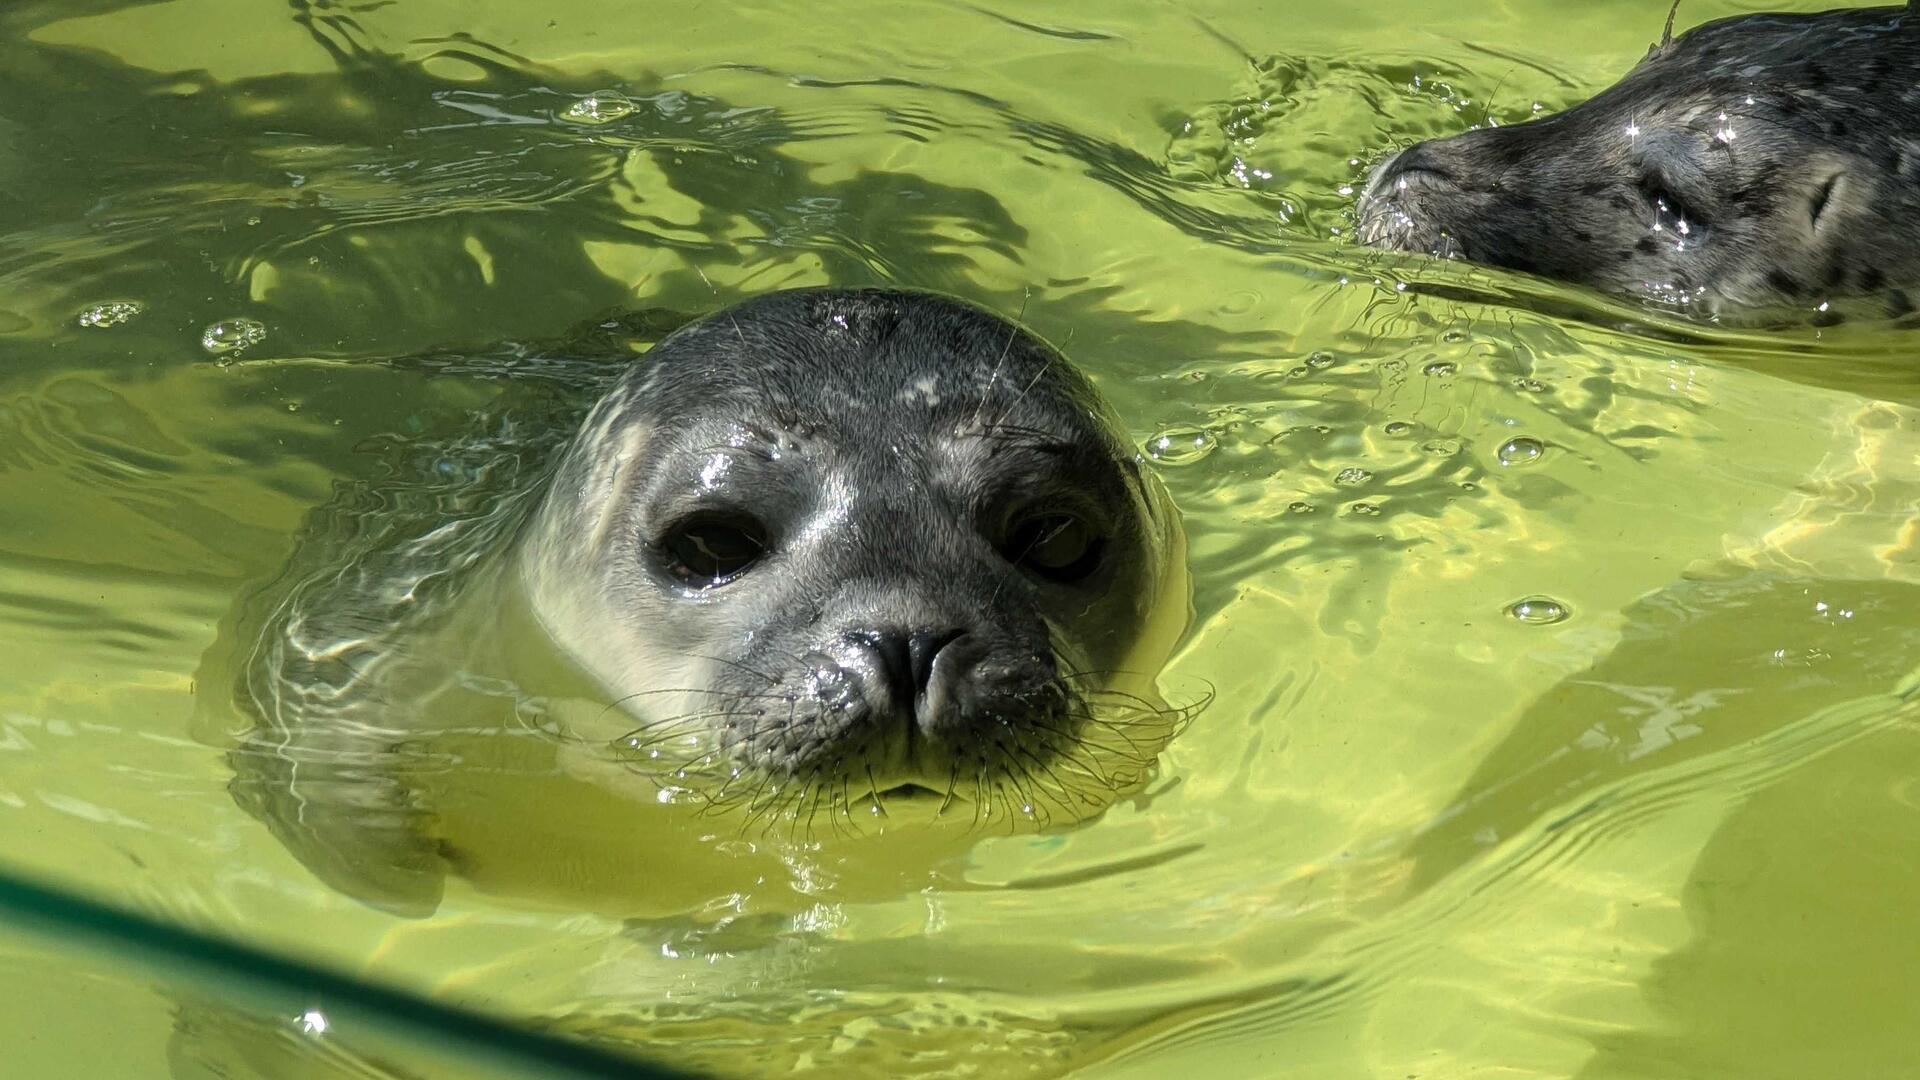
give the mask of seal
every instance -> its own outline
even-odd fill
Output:
[[[1822,302],[1848,296],[1882,297],[1892,316],[1913,310],[1903,287],[1920,284],[1920,82],[1920,16],[1912,5],[1803,14],[1754,14],[1709,22],[1674,40],[1670,13],[1664,39],[1620,82],[1570,110],[1540,119],[1419,142],[1376,167],[1357,204],[1357,235],[1379,248],[1461,258],[1709,312],[1748,306],[1819,310]]]
[[[239,796],[323,880],[377,906],[415,915],[435,908],[449,863],[403,749],[422,736],[406,705],[436,683],[385,628],[379,596],[410,602],[464,562],[493,566],[456,590],[468,616],[442,621],[441,636],[505,639],[523,621],[594,690],[557,727],[644,801],[689,801],[742,822],[857,825],[859,818],[919,807],[924,817],[1018,826],[1078,821],[1144,781],[1158,751],[1190,713],[1160,700],[1155,679],[1190,618],[1184,541],[1175,507],[1092,384],[1040,338],[987,310],[934,294],[898,290],[814,288],[766,294],[678,328],[624,371],[596,402],[513,524],[491,526],[504,551],[423,557],[430,545],[378,567],[321,567],[309,580],[369,582],[356,595],[281,604],[241,695],[258,721],[233,754]],[[520,677],[525,646],[462,662],[461,684]],[[361,657],[320,672],[315,657]],[[315,634],[324,621],[358,630]]]

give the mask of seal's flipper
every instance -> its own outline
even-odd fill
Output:
[[[409,785],[386,765],[395,754],[388,738],[333,729],[310,729],[305,739],[274,742],[252,737],[228,755],[236,776],[228,787],[238,803],[266,826],[293,855],[326,884],[373,907],[406,917],[425,917],[438,909],[448,864],[429,833],[430,815],[419,806]]]
[[[414,596],[426,595],[420,576],[387,576],[397,568],[368,558],[326,583],[353,582],[347,593],[324,596],[298,589],[281,609],[247,667],[241,693],[258,723],[228,752],[233,797],[323,882],[373,907],[412,917],[436,910],[447,867],[428,831],[433,821],[408,779],[424,761],[419,737],[442,676],[419,651],[419,621],[371,599],[396,583]]]
[[[340,481],[333,499],[314,510],[298,534],[295,553],[280,575],[234,607],[202,665],[204,682],[234,687],[232,696],[204,695],[200,737],[226,745],[234,798],[322,882],[373,907],[410,917],[434,912],[451,868],[432,832],[434,818],[414,781],[429,762],[434,702],[457,678],[448,654],[433,640],[468,587],[484,587],[488,557],[511,534],[546,465],[545,445],[564,437],[569,424],[550,420],[548,411],[573,412],[572,406],[535,398],[529,419],[506,409],[461,418],[454,434],[432,431],[373,443],[385,459],[373,478]]]

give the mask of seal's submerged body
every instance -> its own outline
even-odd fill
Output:
[[[565,737],[611,761],[643,765],[658,789],[754,821],[799,820],[823,828],[909,802],[975,821],[1064,821],[1099,809],[1140,779],[1181,715],[1158,702],[1153,682],[1187,619],[1184,546],[1172,506],[1091,385],[1045,343],[988,311],[932,295],[888,290],[806,289],[755,298],[676,331],[632,365],[592,409],[492,566],[493,587],[453,623],[462,637],[506,633],[498,607],[534,626],[597,690],[598,702],[567,721]],[[313,648],[298,612],[275,623],[241,697],[259,722],[234,755],[240,799],[324,880],[381,906],[417,913],[436,904],[445,863],[398,747],[415,739],[404,704],[422,679],[382,673],[382,647],[314,693]]]
[[[1511,126],[1489,127],[1415,144],[1377,167],[1358,204],[1359,236],[1376,247],[1461,258],[1686,306],[1779,305],[1813,310],[1823,301],[1853,295],[1884,295],[1893,315],[1912,309],[1902,288],[1920,283],[1920,14],[1911,5],[1809,14],[1759,14],[1718,20],[1661,43],[1617,85],[1563,113]]]

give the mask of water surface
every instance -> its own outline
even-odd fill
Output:
[[[1378,156],[1413,139],[1564,107],[1608,83],[1656,39],[1664,11],[1642,3],[1311,5],[1226,3],[392,4],[40,1],[0,11],[0,861],[142,911],[538,1026],[723,1074],[1420,1076],[1889,1076],[1919,1072],[1920,780],[1913,677],[1920,660],[1920,388],[1909,335],[1873,325],[1765,334],[1689,323],[1507,276],[1371,254],[1346,241],[1353,188]],[[469,860],[436,918],[397,921],[326,890],[231,801],[217,733],[231,693],[207,678],[244,602],[282,574],[323,506],[364,505],[368,522],[434,508],[407,491],[485,500],[499,476],[447,485],[448,450],[489,432],[531,455],[605,377],[592,361],[540,366],[537,348],[617,311],[684,317],[777,286],[883,282],[943,289],[1023,317],[1098,380],[1187,513],[1197,625],[1169,680],[1218,694],[1143,795],[1070,832],[981,838],[933,860],[884,842],[796,849],[693,828],[667,836],[635,826],[631,803],[557,777],[525,738],[479,743],[441,781],[442,828]],[[161,986],[116,988],[111,1028],[86,1022],[99,999],[42,953],[9,951],[0,1039],[25,1075],[184,1074],[227,1060]],[[259,1035],[312,1047],[314,1075],[357,1075],[291,1015]],[[1682,9],[1681,26],[1752,7],[1704,1]]]

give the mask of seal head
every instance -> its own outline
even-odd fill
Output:
[[[597,404],[570,448],[517,551],[520,576],[535,616],[557,644],[619,704],[582,734],[721,805],[834,814],[914,793],[973,803],[974,813],[1055,818],[1076,807],[1102,806],[1143,773],[1176,716],[1154,698],[1153,679],[1187,617],[1184,553],[1173,508],[1091,385],[1046,343],[992,313],[940,296],[893,290],[806,289],[755,298],[680,330],[655,347]]]
[[[1517,125],[1484,128],[1412,145],[1376,168],[1358,203],[1358,236],[1375,247],[1460,258],[1675,304],[1815,307],[1830,297],[1886,293],[1894,315],[1910,308],[1899,287],[1920,283],[1920,82],[1920,16],[1908,9],[1882,7],[1804,15],[1764,14],[1718,20],[1661,44],[1615,86],[1563,113]]]

